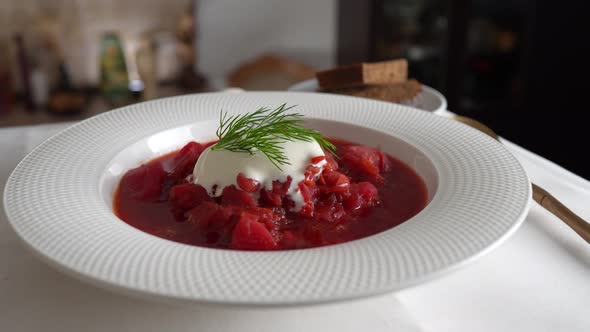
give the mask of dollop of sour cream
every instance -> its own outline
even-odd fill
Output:
[[[193,182],[202,186],[206,189],[210,196],[217,197],[221,195],[223,188],[234,184],[238,189],[237,176],[240,172],[246,177],[260,182],[260,188],[271,190],[273,181],[286,182],[289,175],[292,180],[287,193],[295,204],[294,210],[298,211],[304,203],[298,184],[304,179],[307,166],[312,165],[311,158],[325,155],[321,147],[315,140],[311,142],[299,141],[286,141],[280,144],[290,164],[281,165],[281,169],[277,168],[264,154],[258,151],[251,154],[244,152],[234,152],[222,149],[212,151],[212,145],[204,150],[200,156],[194,168],[193,175]],[[320,173],[326,163],[325,159],[313,165],[320,168]]]

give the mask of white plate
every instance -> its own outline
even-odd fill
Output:
[[[512,233],[524,218],[530,202],[530,183],[521,165],[501,144],[469,127],[431,114],[399,105],[366,99],[326,94],[286,92],[216,93],[182,96],[133,105],[97,116],[69,128],[46,141],[25,158],[9,177],[4,194],[4,202],[10,223],[28,246],[47,262],[74,276],[111,289],[161,298],[222,304],[283,305],[318,303],[363,297],[400,289],[426,281],[456,268],[490,250]],[[380,145],[384,151],[404,160],[423,177],[429,189],[430,201],[425,209],[402,225],[370,237],[338,245],[302,250],[271,252],[247,252],[201,248],[176,243],[141,232],[118,219],[111,211],[112,197],[117,181],[126,170],[154,157],[179,148],[188,141],[212,138],[220,110],[238,113],[252,111],[261,106],[274,106],[285,102],[299,105],[296,110],[313,119],[308,122],[328,134],[370,145]]]
[[[447,101],[443,94],[436,90],[426,85],[422,85],[422,91],[411,101],[400,103],[409,106],[410,106],[437,114],[441,114],[445,112],[447,108]],[[295,84],[288,89],[289,91],[310,92],[318,92],[318,83],[316,79],[310,79]]]

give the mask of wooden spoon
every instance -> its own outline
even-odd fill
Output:
[[[533,199],[539,204],[564,222],[588,243],[590,243],[590,224],[585,221],[565,206],[559,201],[545,190],[531,182],[533,191]],[[493,130],[476,120],[467,117],[459,116],[453,116],[452,119],[460,122],[479,130],[497,140],[498,140],[498,136]]]

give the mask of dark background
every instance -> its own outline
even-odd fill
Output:
[[[406,57],[410,63],[410,75],[444,93],[448,100],[450,111],[478,119],[491,127],[502,136],[586,178],[590,178],[590,167],[586,160],[589,125],[586,121],[589,106],[585,96],[590,95],[587,79],[590,58],[588,5],[584,1],[482,0],[429,1],[379,0],[366,1],[343,0],[339,1],[338,64]]]

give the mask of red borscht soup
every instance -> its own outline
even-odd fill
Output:
[[[196,142],[190,142],[180,150],[155,159],[127,172],[122,178],[114,197],[114,211],[121,220],[140,230],[165,239],[191,245],[215,248],[242,250],[284,250],[317,247],[341,243],[369,236],[397,226],[418,213],[427,204],[427,189],[421,178],[407,165],[377,149],[340,140],[329,139],[336,147],[337,159],[327,152],[325,156],[317,156],[306,170],[305,179],[297,185],[305,204],[297,211],[293,211],[294,204],[287,193],[291,178],[284,182],[274,181],[271,188],[260,189],[257,182],[238,173],[235,185],[224,188],[220,197],[211,197],[205,188],[191,181],[194,166],[203,150],[214,143],[200,144]],[[327,161],[321,173],[313,166],[323,158]]]

